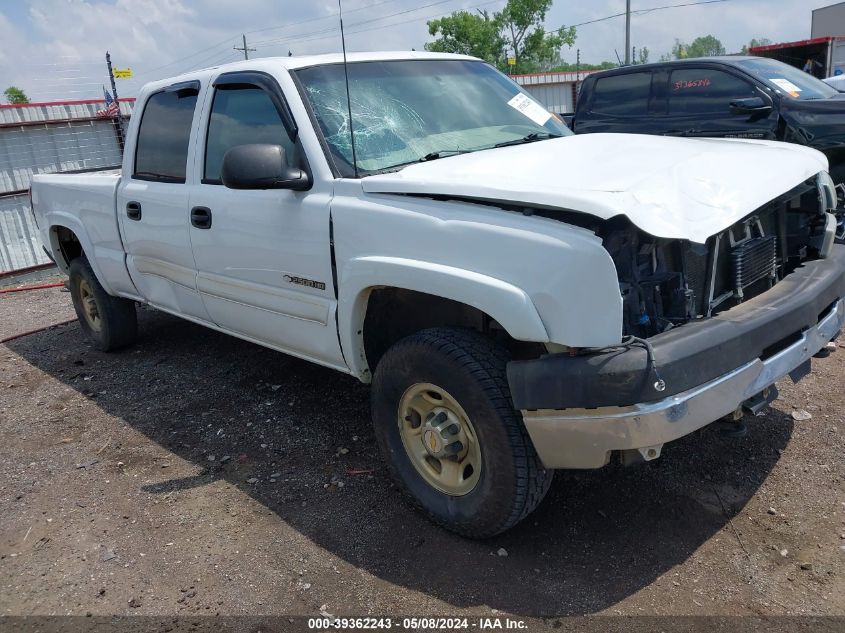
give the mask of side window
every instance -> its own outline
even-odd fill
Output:
[[[264,90],[250,86],[229,87],[225,86],[216,89],[208,126],[203,183],[220,184],[223,157],[231,147],[247,144],[274,144],[283,146],[289,165],[295,165],[299,163],[296,149],[273,102]]]
[[[669,114],[729,114],[729,102],[736,99],[755,96],[755,90],[750,83],[732,74],[717,69],[701,68],[685,68],[672,71],[670,77],[668,106]]]
[[[158,92],[150,96],[145,105],[139,129],[135,154],[133,178],[147,180],[181,183],[185,182],[189,141],[193,117],[197,99],[196,91]]]
[[[649,98],[651,90],[652,72],[646,71],[611,76],[598,79],[595,85],[591,108],[591,112],[619,116],[635,116],[647,114]]]

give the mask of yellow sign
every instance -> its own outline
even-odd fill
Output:
[[[132,69],[130,68],[121,69],[115,68],[113,71],[114,77],[117,79],[128,79],[133,76]]]
[[[516,64],[516,59],[513,57],[508,57],[507,62],[508,65],[511,66],[515,66]]]

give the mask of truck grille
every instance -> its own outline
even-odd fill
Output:
[[[774,279],[776,275],[776,258],[777,248],[775,236],[766,236],[751,239],[738,245],[732,249],[731,254],[734,290],[740,297],[744,289],[763,279]]]

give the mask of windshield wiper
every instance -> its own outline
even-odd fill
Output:
[[[560,138],[562,135],[549,132],[532,132],[520,139],[516,139],[495,144],[494,147],[503,147],[527,143],[554,138]]]
[[[418,162],[425,162],[445,157],[452,156],[469,152],[470,150],[466,150],[455,149],[451,150],[442,150],[431,152],[422,157],[418,159]]]

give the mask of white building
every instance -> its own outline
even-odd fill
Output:
[[[817,9],[812,11],[811,38],[845,35],[845,1]]]

